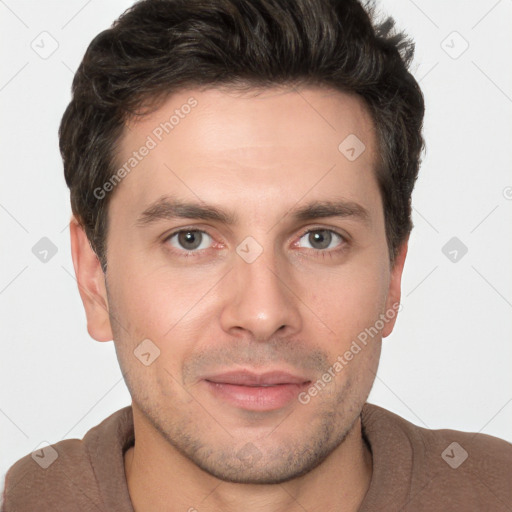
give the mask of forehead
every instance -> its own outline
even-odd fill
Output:
[[[354,96],[323,88],[275,88],[242,92],[228,89],[187,90],[172,95],[153,113],[127,125],[120,143],[116,162],[119,169],[123,166],[129,171],[115,192],[123,202],[142,207],[168,193],[201,200],[215,202],[239,199],[249,209],[248,201],[258,199],[270,202],[289,200],[295,202],[303,195],[341,195],[349,200],[361,197],[375,192],[374,164],[376,147],[373,123],[362,100]]]

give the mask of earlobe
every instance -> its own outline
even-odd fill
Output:
[[[385,325],[382,332],[382,338],[387,337],[392,331],[394,327],[398,313],[398,308],[400,304],[401,296],[401,281],[408,248],[408,239],[401,244],[392,267],[387,299],[385,315],[388,320]]]
[[[88,331],[92,338],[98,341],[109,341],[113,339],[108,309],[108,303],[105,285],[105,277],[98,258],[91,246],[84,230],[77,220],[73,217],[70,223],[71,250],[74,268],[80,294],[86,314]]]

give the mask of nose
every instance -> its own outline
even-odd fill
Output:
[[[302,329],[302,319],[299,308],[300,302],[297,292],[298,285],[294,282],[290,271],[285,269],[286,263],[282,261],[279,267],[272,255],[266,256],[264,252],[256,261],[249,263],[236,256],[233,270],[229,274],[228,278],[224,284],[226,293],[220,320],[223,330],[231,335],[248,336],[257,341],[266,341],[276,334],[282,337],[293,335]]]

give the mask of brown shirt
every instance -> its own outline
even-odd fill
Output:
[[[366,403],[362,412],[363,433],[372,451],[373,472],[370,486],[359,512],[416,512],[461,511],[512,512],[512,444],[492,436],[448,430],[429,430],[421,428],[378,406]],[[2,512],[67,512],[82,511],[133,512],[124,471],[124,451],[134,443],[133,421],[131,406],[118,411],[87,432],[82,440],[73,439],[62,441],[26,456],[13,465],[7,473]]]

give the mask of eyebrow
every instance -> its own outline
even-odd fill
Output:
[[[172,220],[178,218],[193,219],[210,220],[229,225],[237,224],[237,216],[232,213],[226,212],[214,206],[199,202],[197,203],[187,202],[165,196],[159,199],[144,210],[137,220],[137,225],[144,226],[162,220]]]
[[[314,201],[300,208],[296,209],[291,212],[294,219],[298,221],[313,220],[319,218],[333,217],[350,218],[361,221],[368,224],[370,220],[370,215],[367,209],[355,202],[342,200],[336,201]]]
[[[233,212],[225,211],[217,207],[200,202],[188,202],[166,196],[154,202],[141,213],[136,222],[137,226],[146,226],[161,220],[188,219],[215,221],[222,224],[233,225],[237,223],[239,217]],[[301,207],[295,208],[287,212],[282,218],[289,216],[296,221],[308,221],[321,218],[331,217],[350,218],[368,224],[370,220],[370,215],[367,209],[355,202],[345,200],[325,201],[313,201]]]

